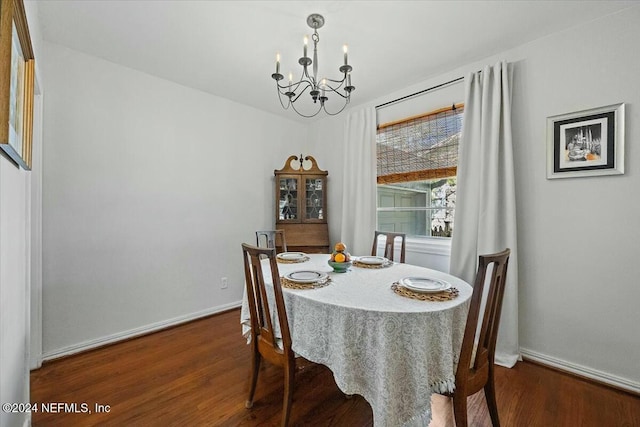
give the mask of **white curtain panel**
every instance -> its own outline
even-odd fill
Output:
[[[348,247],[349,252],[353,255],[368,255],[371,250],[376,223],[376,181],[377,177],[376,162],[376,114],[374,106],[349,112],[346,119],[344,130],[343,158],[344,166],[343,170],[341,239]]]
[[[465,101],[462,137],[459,148],[456,205],[450,264],[450,273],[472,284],[477,271],[478,255],[498,252],[508,247],[511,251],[496,350],[496,363],[510,368],[520,359],[518,337],[518,284],[515,193],[511,119],[511,87],[512,65],[501,62],[492,67],[487,66],[482,72],[471,73],[465,80]]]

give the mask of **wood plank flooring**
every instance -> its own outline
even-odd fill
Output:
[[[255,403],[252,409],[245,408],[249,367],[249,349],[241,335],[239,310],[233,310],[152,334],[47,363],[31,374],[31,403],[59,403],[48,410],[57,409],[59,413],[32,413],[32,426],[276,426],[280,423],[283,387],[281,370],[264,364],[259,377]],[[497,367],[496,382],[498,409],[503,426],[631,427],[640,425],[640,397],[605,387],[527,362],[520,362],[512,369]],[[359,395],[347,400],[336,386],[331,373],[325,366],[311,364],[298,371],[291,420],[293,426],[338,426],[359,427],[372,426],[372,412],[368,403]],[[486,427],[491,425],[483,393],[469,397],[470,426]],[[442,396],[434,396],[432,403],[434,414],[430,427],[454,426],[450,402]],[[96,404],[106,405],[101,408],[109,412],[96,413]],[[93,413],[82,413],[85,408]]]

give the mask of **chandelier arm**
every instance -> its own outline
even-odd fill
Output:
[[[292,104],[297,101],[297,99],[311,87],[310,83],[309,85],[308,83],[304,88],[291,102]],[[295,108],[294,109],[295,111]]]
[[[327,83],[326,82],[324,86],[326,90],[332,92],[336,92],[336,93],[343,88],[343,84],[339,84],[338,86],[332,86]]]
[[[314,113],[310,115],[307,115],[302,113],[296,109],[294,104],[292,102],[291,106],[294,111],[301,116],[306,118],[310,118],[315,116],[323,109],[323,105],[321,103],[319,106],[318,110]]]
[[[337,80],[326,78],[327,81],[335,83],[339,83],[341,85],[346,82],[346,78],[340,79],[342,80]],[[339,86],[338,87],[339,89]]]
[[[334,87],[331,86],[327,84],[326,86],[327,86],[334,91],[336,91],[342,87],[344,84],[346,88],[347,82],[347,78],[346,76],[341,79],[342,80],[338,80],[326,78],[324,79],[329,82],[338,83],[338,86]]]
[[[312,77],[308,74],[306,66],[303,66],[303,71],[300,77],[297,82],[289,84],[281,84],[277,82],[279,89],[281,89],[283,95],[290,90],[294,92],[298,90],[299,86],[305,83],[315,89],[316,84]]]
[[[339,94],[341,93],[337,91],[343,86],[344,80],[340,81],[329,79],[325,79],[325,89]],[[334,87],[326,83],[326,81],[332,81],[330,82],[340,83],[338,86]]]
[[[344,99],[348,99],[350,98],[350,94],[345,96],[340,92],[338,91],[334,91],[332,92],[338,95]]]
[[[289,106],[293,106],[293,103],[305,92],[309,89],[310,86],[307,82],[307,84],[301,92],[294,97],[296,98],[290,97],[286,94],[289,92],[284,93],[279,90],[277,87],[277,91],[280,102],[283,108],[283,109],[288,110]],[[287,106],[285,106],[282,100],[283,95],[287,97],[289,102],[288,101]],[[294,108],[293,109],[297,111],[294,106]]]
[[[306,86],[312,86],[313,88],[313,85],[311,81],[301,79],[301,80],[291,84],[283,85],[278,84],[279,89],[283,95],[290,91],[294,92],[298,90],[301,85],[306,84]],[[306,87],[305,88],[304,90],[306,90]]]
[[[277,90],[278,96],[278,100],[279,98],[280,103],[284,110],[288,110],[291,105],[290,98],[288,104],[285,106],[282,99],[282,95],[279,90]]]
[[[345,103],[342,107],[341,109],[334,113],[327,111],[326,107],[323,103],[322,108],[324,110],[327,115],[334,116],[342,112],[346,107],[349,103],[349,99],[347,97]],[[295,111],[295,108],[294,109]]]
[[[301,85],[305,84],[307,86],[302,90],[306,90],[308,87],[315,88],[315,83],[310,79],[304,79],[301,77],[299,81],[295,84],[295,89],[298,90],[298,89]]]

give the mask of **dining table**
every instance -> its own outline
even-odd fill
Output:
[[[298,262],[279,262],[278,267],[294,352],[308,360],[327,366],[332,371],[337,387],[347,395],[361,395],[372,407],[374,426],[428,426],[431,419],[431,395],[435,393],[452,392],[455,387],[455,372],[462,342],[472,289],[470,285],[461,279],[443,272],[415,265],[387,261],[377,264],[367,264],[356,262],[344,273],[335,272],[328,262],[330,254],[304,254]],[[409,295],[399,292],[398,285],[414,282],[418,284],[421,278],[442,284],[448,289],[437,294],[409,292]],[[286,287],[287,277],[293,278],[297,275],[317,274],[326,280],[317,286]],[[241,312],[242,334],[250,341],[250,317],[245,289]],[[263,268],[266,285],[272,288],[273,282],[268,264],[269,260],[265,258]],[[429,298],[444,294],[447,298]]]

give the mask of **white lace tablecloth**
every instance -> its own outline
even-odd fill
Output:
[[[433,392],[453,391],[455,374],[472,288],[465,282],[453,276],[434,270],[407,264],[395,264],[389,268],[374,269],[353,267],[346,273],[333,273],[327,262],[329,254],[310,254],[310,262],[278,265],[281,276],[301,269],[328,272],[333,282],[327,286],[314,289],[295,290],[283,288],[294,351],[308,360],[328,366],[333,373],[338,387],[346,394],[362,395],[372,407],[375,426],[427,426],[431,418],[430,398]],[[450,301],[434,302],[415,300],[395,294],[391,287],[393,282],[409,276],[424,276],[445,280],[460,291],[458,297]],[[248,337],[250,331],[249,314],[245,295],[241,315],[243,334]]]

